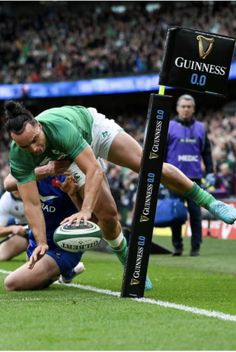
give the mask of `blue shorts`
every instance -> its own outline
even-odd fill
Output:
[[[56,262],[60,270],[60,273],[64,276],[71,272],[72,269],[77,265],[80,260],[82,256],[83,252],[73,253],[67,252],[58,247],[54,247],[56,248],[49,248],[49,250],[45,253],[48,255],[53,258]],[[32,254],[36,246],[31,243],[28,247],[27,250],[27,254],[29,258]]]

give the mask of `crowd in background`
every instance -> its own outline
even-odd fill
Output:
[[[20,2],[20,6],[13,2],[0,2],[0,83],[46,82],[51,81],[76,80],[88,77],[108,76],[146,73],[160,71],[167,29],[170,26],[181,26],[236,37],[236,7],[235,2],[200,1],[194,2],[158,2],[154,3],[142,2],[122,2],[115,6],[116,2],[96,2],[57,2],[55,7],[55,2]]]

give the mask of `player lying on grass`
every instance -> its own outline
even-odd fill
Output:
[[[2,196],[0,200],[0,261],[10,260],[26,250],[28,246],[28,230],[27,221],[24,212],[24,206],[19,193],[17,189],[15,180],[12,178],[13,182],[9,182],[9,177],[7,181],[5,186],[9,188]],[[53,162],[49,162],[46,167],[42,166],[35,169],[35,173],[38,180],[44,178],[48,175],[53,175],[62,173],[68,166],[68,162],[62,161],[59,162],[55,161]]]
[[[47,243],[48,249],[45,254],[35,265],[32,269],[29,269],[27,262],[7,276],[4,283],[7,290],[23,290],[42,289],[47,287],[61,276],[61,282],[69,282],[75,275],[84,271],[83,263],[79,262],[83,252],[75,253],[66,252],[54,244],[53,239],[53,233],[65,216],[65,214],[69,215],[75,212],[77,209],[67,193],[77,189],[70,177],[66,178],[65,176],[58,176],[57,178],[53,177],[48,177],[37,182],[40,197],[42,204],[42,208],[46,226]],[[31,229],[29,232],[29,246],[27,250],[28,257],[30,257],[37,245]],[[10,174],[5,181],[5,184],[15,182],[13,177]],[[56,187],[55,186],[55,181],[59,180]]]
[[[0,200],[0,261],[4,261],[9,260],[21,253],[25,251],[28,245],[27,234],[27,221],[24,214],[24,210],[23,203],[21,199],[18,191],[6,192],[5,191]]]
[[[41,208],[34,169],[49,159],[53,160],[66,159],[75,162],[86,176],[82,207],[78,213],[66,218],[66,222],[86,220],[91,218],[93,212],[94,213],[103,232],[104,237],[119,257],[121,262],[125,263],[127,252],[127,244],[118,217],[118,213],[116,205],[104,176],[104,172],[96,158],[100,157],[114,163],[128,168],[138,173],[140,169],[142,154],[142,147],[113,120],[106,119],[104,115],[98,113],[96,109],[77,106],[67,106],[46,110],[35,118],[21,103],[10,101],[5,104],[5,126],[13,140],[10,152],[10,163],[11,173],[17,180],[18,188],[24,203],[26,216],[36,238],[37,246],[30,258],[29,267],[33,268],[36,262],[44,255],[48,248],[46,241],[45,224]],[[163,166],[161,182],[172,191],[181,194],[186,198],[190,198],[198,204],[206,208],[219,219],[231,224],[236,220],[236,209],[216,200],[213,196],[203,190],[172,165],[164,163]]]

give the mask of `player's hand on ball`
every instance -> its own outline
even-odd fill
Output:
[[[90,211],[86,210],[82,210],[79,212],[74,214],[69,217],[66,218],[60,223],[63,224],[67,223],[65,224],[72,225],[70,224],[74,223],[78,225],[79,225],[82,220],[86,225],[87,220],[91,218],[92,215]]]
[[[49,248],[47,244],[40,244],[42,245],[38,245],[33,252],[29,260],[28,267],[29,269],[33,269],[34,266],[36,262],[42,258],[45,254],[48,249]]]

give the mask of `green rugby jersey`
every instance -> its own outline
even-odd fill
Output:
[[[93,117],[87,108],[80,106],[63,106],[63,107],[48,109],[39,114],[36,118],[41,124],[46,137],[46,149],[44,153],[40,155],[34,155],[20,147],[13,141],[11,144],[10,153],[10,173],[17,179],[17,183],[26,183],[36,179],[34,170],[37,166],[45,164],[50,160],[69,159],[73,160],[84,150],[86,146],[92,142],[92,133]]]

